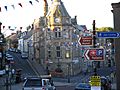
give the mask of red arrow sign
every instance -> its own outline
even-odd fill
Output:
[[[99,61],[103,61],[104,59],[104,54],[105,56],[104,51],[104,49],[100,48],[96,48],[98,49],[94,48],[92,49],[87,49],[84,54],[85,58],[89,60]]]
[[[82,45],[87,45],[91,46],[92,44],[92,40],[93,40],[92,36],[86,36],[84,37],[80,37],[78,41],[79,44]]]

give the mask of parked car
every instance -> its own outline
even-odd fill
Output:
[[[91,90],[91,87],[89,83],[80,83],[76,85],[75,90]]]
[[[16,53],[20,53],[22,52],[18,49],[16,49],[15,51]]]
[[[28,54],[26,53],[22,53],[21,56],[21,58],[26,59],[28,58]]]
[[[10,63],[14,63],[14,59],[12,55],[8,54],[7,53],[6,58],[7,62]]]
[[[103,76],[101,78],[101,86],[102,90],[110,90],[110,88],[111,88],[109,84],[110,84],[110,80],[107,78]]]
[[[5,70],[0,70],[0,76],[5,75]]]
[[[55,85],[54,87],[53,83],[50,78],[49,78],[45,76],[46,77],[30,77],[26,78],[24,83],[23,86],[22,90],[56,90]]]

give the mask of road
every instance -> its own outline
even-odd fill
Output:
[[[22,59],[20,54],[11,52],[9,52],[13,55],[15,62],[12,66],[13,68],[17,69],[21,68],[19,69],[22,69],[22,76],[26,77],[27,76],[36,76],[35,70],[31,66],[28,62],[27,59]],[[89,74],[84,75],[80,74],[80,75],[73,77],[70,78],[71,83],[75,84],[71,86],[68,85],[64,86],[66,85],[60,86],[56,86],[56,89],[59,90],[74,90],[75,85],[83,81],[86,82],[88,82],[88,80],[91,75]],[[99,69],[98,68],[97,73],[101,76],[106,76],[110,74],[110,72],[111,68],[104,68],[106,67]],[[22,88],[23,82],[19,83],[21,84],[16,84],[12,85],[12,90],[21,90]],[[55,83],[56,82],[60,82],[63,83],[67,82],[67,79],[58,78],[54,78]],[[1,89],[4,90],[6,89]]]
[[[12,52],[8,52],[14,57],[14,61],[15,61],[13,65],[12,63],[12,68],[17,69],[22,69],[22,75],[23,77],[30,76],[36,76],[36,74],[32,67],[30,65],[27,61],[27,59],[23,59],[21,58],[21,54],[16,53]]]
[[[74,87],[72,86],[63,86],[59,87],[56,87],[57,90],[74,90]]]

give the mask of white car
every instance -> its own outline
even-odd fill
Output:
[[[26,53],[22,53],[21,56],[23,59],[28,58],[28,54]]]
[[[4,75],[5,74],[5,70],[0,70],[0,76]]]
[[[44,77],[29,77],[27,78],[26,78],[25,82],[24,82],[22,90],[56,90],[55,86],[54,86],[52,81],[50,81],[52,80],[47,77],[42,78]]]

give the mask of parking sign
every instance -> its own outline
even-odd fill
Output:
[[[91,49],[87,49],[84,54],[84,57],[88,60],[101,61],[105,60],[104,59],[104,49],[102,48],[89,48]]]

